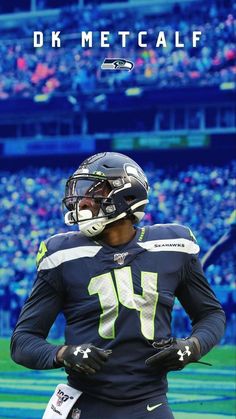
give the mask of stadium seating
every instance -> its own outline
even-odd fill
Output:
[[[0,29],[1,42],[0,49],[0,99],[5,99],[13,97],[33,97],[37,94],[90,94],[96,91],[112,91],[122,87],[138,85],[149,87],[153,85],[160,88],[175,86],[204,86],[219,85],[226,82],[235,82],[236,63],[235,34],[234,30],[235,20],[231,13],[234,8],[234,1],[220,2],[214,0],[209,8],[206,2],[192,4],[183,8],[176,6],[172,13],[159,15],[155,14],[145,15],[143,9],[134,14],[129,8],[124,11],[120,9],[108,13],[94,6],[79,9],[74,6],[62,8],[59,20],[60,24],[41,19],[35,21],[27,20],[11,34],[8,30]],[[123,57],[133,61],[135,66],[132,72],[116,72],[111,76],[110,72],[102,71],[100,67],[105,57],[121,57],[128,52],[128,56]],[[81,48],[79,31],[91,31],[98,33],[105,28],[111,33],[111,49],[101,48],[99,44],[97,34],[92,48]],[[32,33],[38,30],[48,33],[53,29],[61,31],[62,43],[61,48],[51,48],[49,42],[42,48],[33,48]],[[136,32],[148,28],[147,43],[147,48],[138,48]],[[168,43],[166,48],[155,48],[155,42],[157,35],[160,30],[165,32]],[[121,45],[121,39],[117,34],[117,30],[127,30],[128,27],[131,34],[128,41],[126,51]],[[201,41],[197,48],[192,48],[191,37],[192,31],[197,28],[202,31]],[[184,48],[176,48],[173,39],[173,28],[183,34]]]

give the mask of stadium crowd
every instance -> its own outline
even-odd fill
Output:
[[[235,29],[235,2],[231,0],[223,2],[215,0],[210,2],[197,2],[185,7],[176,4],[172,12],[164,15],[147,14],[129,9],[118,9],[108,13],[95,6],[80,9],[73,6],[61,9],[61,16],[55,21],[46,19],[28,20],[11,34],[8,30],[0,29],[1,40],[0,47],[0,99],[15,97],[33,97],[37,94],[91,94],[97,91],[113,90],[125,86],[153,86],[163,88],[172,86],[219,85],[224,82],[235,82],[236,64]],[[62,47],[53,49],[48,40],[42,48],[33,48],[33,31],[39,30],[49,35],[55,29],[61,31]],[[122,57],[133,61],[134,69],[130,72],[113,72],[101,70],[101,65],[105,57]],[[80,42],[80,31],[94,31],[95,41],[92,48],[82,48]],[[101,48],[99,44],[99,31],[110,31],[110,48]],[[139,48],[137,44],[137,32],[147,30],[147,48]],[[125,49],[121,45],[121,38],[116,34],[118,30],[130,30],[130,36]],[[164,31],[168,47],[155,47],[158,31]],[[202,32],[201,41],[195,49],[192,45],[192,33],[195,29]],[[184,48],[175,48],[174,31],[180,31],[181,41],[185,44]]]
[[[20,307],[31,289],[35,276],[35,259],[40,242],[48,236],[68,230],[63,222],[61,203],[63,197],[65,181],[73,170],[43,168],[39,169],[27,169],[16,173],[2,172],[0,186],[0,248],[1,254],[0,281],[0,335],[8,335],[14,325],[19,314]],[[226,231],[233,220],[235,200],[235,185],[236,163],[231,163],[222,167],[190,166],[184,170],[175,168],[157,169],[150,165],[145,168],[151,187],[147,212],[142,224],[167,223],[173,222],[189,226],[197,237],[201,250],[201,258],[206,252]],[[233,335],[230,330],[235,320],[235,314],[233,314],[235,285],[233,276],[234,270],[233,248],[229,251],[221,255],[217,263],[210,265],[206,271],[207,278],[214,288],[226,289],[222,303],[228,317],[228,333],[225,340],[232,343]],[[174,313],[174,324],[175,334],[181,333],[182,328],[185,327],[186,317],[178,304]],[[54,327],[54,336],[58,337],[62,328],[62,319]]]

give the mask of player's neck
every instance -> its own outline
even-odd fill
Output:
[[[116,222],[111,225],[105,229],[99,237],[98,236],[99,241],[103,242],[108,245],[113,247],[123,245],[131,241],[134,237],[136,233],[136,231],[133,225],[131,220],[127,219],[123,219]]]

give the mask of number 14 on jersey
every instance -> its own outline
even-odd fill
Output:
[[[146,339],[153,340],[154,338],[154,322],[158,297],[157,286],[158,274],[153,272],[141,272],[141,280],[142,294],[136,294],[134,291],[132,272],[130,267],[126,267],[114,270],[114,281],[111,273],[107,273],[91,278],[88,288],[88,291],[90,295],[98,294],[101,307],[101,312],[98,331],[100,336],[105,339],[111,339],[115,337],[115,323],[119,313],[119,302],[126,308],[135,310],[139,313],[141,332]]]

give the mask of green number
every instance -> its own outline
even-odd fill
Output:
[[[45,243],[43,242],[45,241],[42,241],[39,248],[38,253],[36,257],[36,265],[38,266],[41,260],[44,256],[47,251],[47,248]]]
[[[102,310],[102,313],[100,317],[99,328],[99,332],[100,336],[106,339],[110,339],[115,337],[115,321],[118,316],[118,312],[119,304],[114,284],[110,273],[106,273],[92,278],[89,284],[88,289],[90,295],[98,294]]]
[[[131,268],[129,267],[126,267],[114,270],[117,293],[113,281],[111,273],[108,273],[92,278],[89,284],[88,290],[90,295],[98,294],[102,311],[99,324],[99,335],[106,339],[110,339],[115,337],[115,322],[118,316],[119,310],[119,302],[127,308],[135,310],[139,312],[140,319],[141,331],[145,338],[152,340],[154,337],[155,332],[154,327],[154,322],[156,311],[156,307],[158,299],[157,284],[158,274],[153,272],[141,272],[141,286],[143,291],[142,294],[135,294],[133,284]]]

